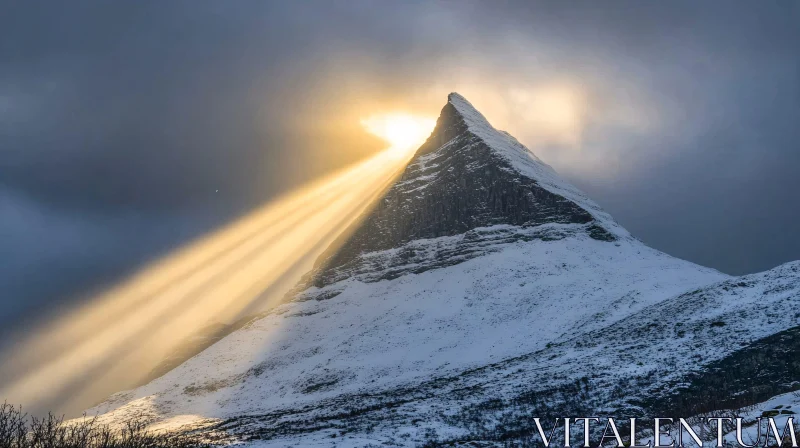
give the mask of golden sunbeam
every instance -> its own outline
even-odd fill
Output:
[[[14,377],[0,386],[0,393],[10,400],[34,406],[41,405],[55,406],[66,412],[80,411],[113,392],[140,384],[170,351],[211,323],[234,319],[279,280],[287,276],[298,277],[310,268],[314,259],[344,232],[391,182],[405,164],[415,148],[424,141],[435,125],[435,121],[402,114],[371,117],[362,121],[365,129],[389,142],[391,147],[367,160],[272,202],[234,223],[144,269],[138,274],[47,326],[23,343],[17,345],[10,357],[17,365]]]
[[[386,141],[391,145],[388,151],[399,157],[403,157],[421,145],[430,134],[435,125],[435,119],[402,113],[391,113],[389,114],[377,115],[362,119],[361,124],[368,132]]]

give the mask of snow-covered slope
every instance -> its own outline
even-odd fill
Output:
[[[779,395],[770,399],[742,409],[736,409],[731,413],[744,419],[741,435],[737,435],[735,430],[724,435],[724,440],[731,442],[737,440],[737,436],[741,438],[743,442],[749,445],[763,444],[768,433],[774,443],[775,439],[774,433],[765,417],[773,417],[776,429],[782,434],[789,418],[793,419],[795,433],[800,434],[800,396],[800,390]],[[758,421],[759,417],[764,421]]]
[[[737,439],[740,438],[742,443],[751,446],[764,446],[766,438],[769,437],[769,446],[775,446],[775,440],[782,436],[789,419],[792,419],[795,435],[800,434],[800,422],[798,412],[800,412],[800,389],[794,391],[777,395],[767,400],[739,408],[729,409],[720,409],[713,412],[696,415],[686,419],[695,430],[706,447],[716,447],[718,434],[715,420],[709,423],[708,418],[729,418],[733,420],[723,421],[722,435],[725,446],[740,446]],[[669,445],[674,441],[678,444],[678,427],[664,426],[660,440],[662,445]],[[654,440],[651,430],[647,430],[646,436],[640,437],[643,445]],[[735,419],[742,418],[741,431],[737,434]],[[786,442],[791,443],[791,435],[787,432]],[[774,430],[769,423],[770,418],[774,420],[775,426]],[[689,437],[684,429],[683,439],[687,441]],[[690,441],[688,445],[697,446],[696,442]],[[774,436],[777,429],[778,437]]]
[[[169,413],[199,413],[223,417],[309,403],[341,393],[395,387],[409,381],[427,380],[433,375],[449,374],[544,348],[548,343],[607,324],[686,289],[724,277],[714,271],[701,269],[630,241],[614,244],[579,235],[562,240],[507,243],[495,252],[452,266],[374,283],[347,280],[331,285],[339,294],[327,299],[297,301],[284,304],[148,385],[122,397],[123,400],[156,394],[158,402],[170,402]]]
[[[403,175],[353,231],[320,259],[316,267],[293,291],[288,301],[161,377],[140,388],[117,394],[91,411],[111,420],[142,411],[157,421],[198,422],[207,418],[229,431],[275,442],[275,446],[329,444],[333,435],[341,446],[388,442],[412,446],[427,440],[492,435],[506,419],[522,422],[534,409],[555,409],[591,389],[595,395],[583,401],[589,410],[646,408],[614,396],[614,389],[630,375],[648,384],[647,398],[675,392],[682,377],[737,350],[742,344],[800,324],[796,316],[770,314],[770,325],[748,325],[749,312],[768,313],[772,306],[797,306],[797,265],[789,265],[742,281],[653,250],[635,239],[600,208],[507,133],[495,130],[461,95],[451,94],[432,135],[410,162]],[[665,361],[674,364],[675,375],[660,370]],[[724,319],[726,327],[708,324],[714,319]]]

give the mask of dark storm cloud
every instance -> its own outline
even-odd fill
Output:
[[[211,188],[234,177],[255,178],[254,163],[268,160],[270,145],[256,145],[256,119],[268,126],[272,110],[256,103],[251,94],[271,77],[279,78],[281,61],[275,48],[283,45],[264,10],[256,14],[226,8],[145,2],[112,4],[107,3],[85,4],[78,8],[16,3],[5,17],[13,27],[5,30],[3,57],[13,69],[5,75],[6,96],[13,114],[16,102],[31,121],[9,131],[14,147],[4,152],[4,182],[35,193],[48,200],[71,200],[93,204],[170,205],[215,191]]]
[[[326,136],[299,109],[320,106],[306,95],[296,76],[312,72],[330,50],[379,31],[369,25],[370,7],[349,10],[326,2],[317,5],[256,2],[146,2],[113,3],[103,2],[10,2],[0,5],[0,247],[3,267],[0,277],[3,305],[1,319],[34,309],[38,313],[67,298],[82,296],[126,275],[136,266],[208,230],[274,195],[377,149],[375,141],[326,144]],[[379,34],[392,46],[389,26]],[[336,151],[337,144],[354,146],[355,151]]]
[[[445,87],[468,75],[487,86],[564,75],[583,81],[609,106],[637,97],[659,112],[657,126],[638,131],[611,125],[600,109],[583,131],[585,162],[559,156],[570,148],[533,149],[608,209],[635,234],[658,249],[733,273],[757,271],[800,256],[798,185],[800,101],[800,6],[795,2],[260,2],[80,2],[5,2],[0,7],[0,245],[4,273],[0,279],[7,311],[23,302],[48,303],[123,275],[135,266],[283,191],[366,155],[381,146],[335,121],[337,109],[365,103],[367,96],[404,105],[432,83]],[[615,160],[613,174],[596,160]]]
[[[116,276],[122,273],[133,264],[146,261],[173,244],[215,224],[208,216],[193,216],[191,212],[176,214],[164,211],[118,210],[113,213],[84,210],[66,209],[43,205],[26,196],[0,189],[0,215],[3,219],[2,226],[3,237],[0,241],[0,251],[3,257],[3,268],[0,272],[0,283],[3,287],[3,305],[0,309],[0,321],[26,315],[44,315],[54,312],[53,305],[59,303],[59,299],[69,299],[70,288],[97,292]],[[17,325],[26,323],[15,319]]]

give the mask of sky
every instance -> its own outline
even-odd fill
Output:
[[[170,1],[0,1],[0,327],[14,328],[61,310],[126,277],[148,263],[291,189],[366,158],[386,146],[361,128],[358,120],[374,112],[398,110],[435,118],[451,90],[462,93],[497,126],[509,131],[607,210],[634,235],[658,250],[733,274],[757,272],[800,257],[800,142],[800,3],[791,1],[609,2],[501,1],[416,2],[360,1]]]

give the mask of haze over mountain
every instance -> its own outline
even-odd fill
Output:
[[[333,245],[280,305],[259,316],[191,359],[141,388],[118,393],[88,412],[111,422],[144,413],[161,427],[218,431],[265,446],[359,446],[388,444],[402,446],[470,441],[494,447],[535,434],[532,417],[579,415],[650,416],[682,412],[694,415],[715,406],[756,404],[798,387],[800,376],[797,365],[780,361],[800,344],[800,262],[789,263],[763,273],[736,278],[665,254],[642,244],[590,199],[509,134],[496,128],[462,96],[453,92],[440,113],[435,130],[410,161],[402,175],[345,236]],[[756,377],[750,373],[764,352],[771,360],[766,373]]]

